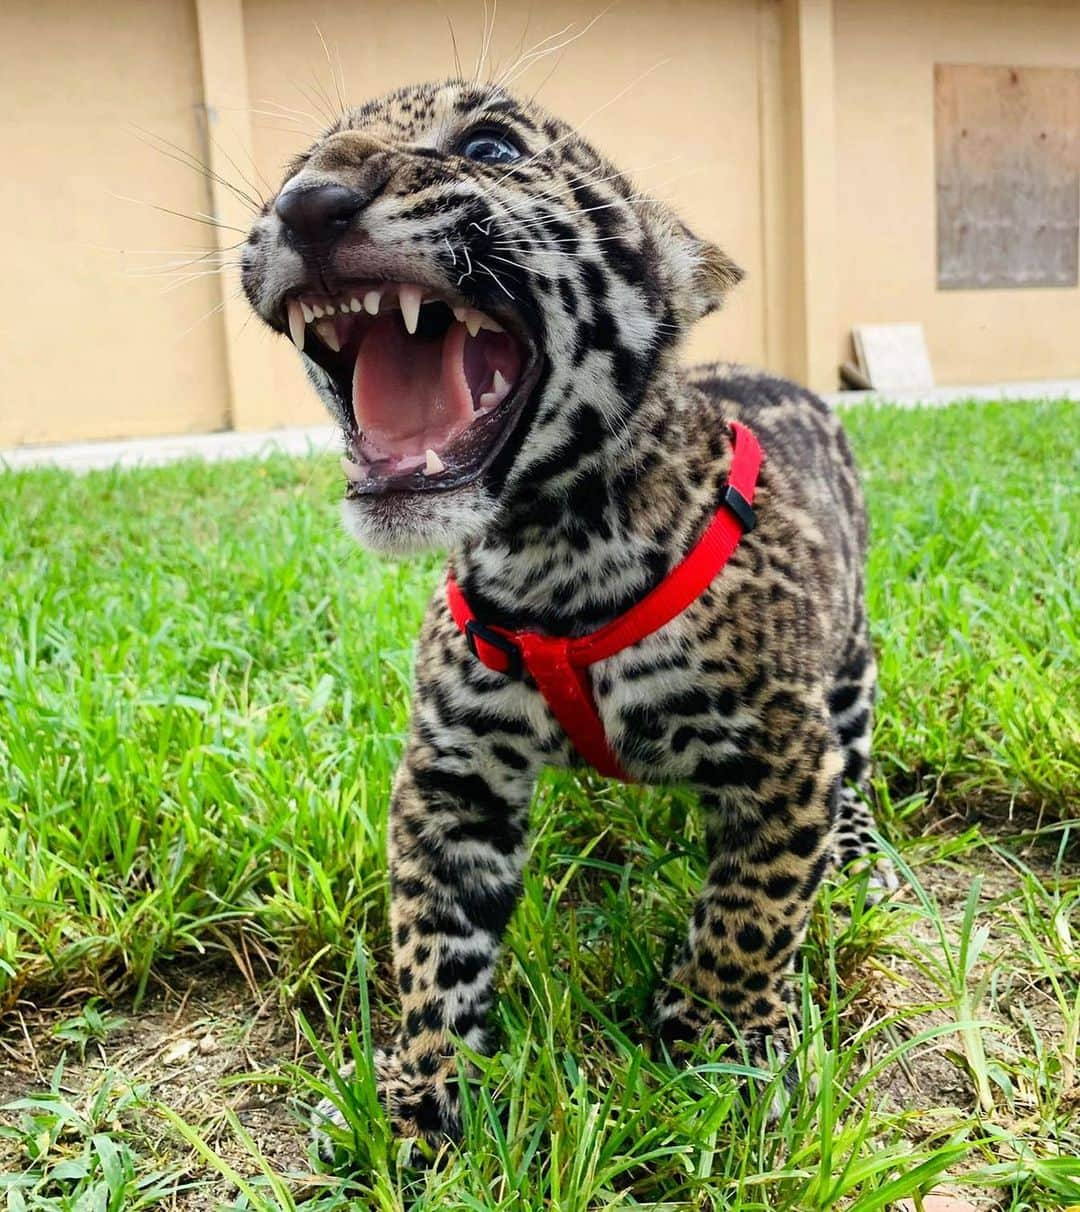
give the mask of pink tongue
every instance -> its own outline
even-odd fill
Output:
[[[464,324],[454,323],[442,339],[427,339],[407,333],[396,311],[381,316],[370,325],[361,344],[353,372],[352,405],[358,428],[368,441],[389,457],[421,456],[429,448],[437,450],[474,421],[474,405],[479,407],[479,396],[490,390],[496,368],[511,385],[520,371],[520,356],[512,337],[483,330],[470,339]]]
[[[426,449],[445,442],[452,431],[469,425],[473,416],[471,393],[466,390],[454,390],[456,383],[444,385],[442,341],[410,337],[396,313],[389,313],[373,322],[360,347],[353,373],[353,409],[359,430],[375,445],[390,456],[422,455]]]

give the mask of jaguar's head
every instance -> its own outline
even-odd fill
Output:
[[[350,112],[289,167],[280,189],[252,226],[243,255],[243,285],[253,308],[270,327],[292,337],[314,386],[345,435],[346,519],[361,543],[394,551],[468,543],[490,527],[511,495],[536,491],[542,482],[572,477],[619,440],[649,381],[695,319],[716,307],[741,273],[718,249],[699,240],[663,205],[635,194],[630,182],[566,125],[495,87],[453,82],[409,87]]]

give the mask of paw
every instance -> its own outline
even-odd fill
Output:
[[[311,1138],[319,1156],[327,1162],[333,1162],[334,1158],[337,1133],[347,1130],[347,1118],[339,1104],[330,1097],[323,1097],[313,1110],[311,1120]],[[339,1076],[343,1081],[351,1078],[355,1071],[355,1064],[349,1063],[339,1071]]]
[[[794,1100],[797,1076],[789,1060],[792,1049],[792,1026],[788,1008],[779,1000],[768,1016],[767,1022],[741,1026],[721,1017],[713,1008],[699,1000],[677,995],[673,987],[657,1001],[657,1024],[659,1040],[674,1061],[688,1063],[695,1054],[707,1053],[711,1059],[744,1064],[768,1074],[783,1074],[779,1083],[765,1077],[746,1077],[746,1091],[749,1101],[758,1101],[766,1095],[769,1100],[766,1113],[770,1125],[779,1120]]]
[[[868,883],[869,889],[869,896],[873,903],[886,899],[900,888],[900,882],[892,862],[888,857],[883,855],[877,857],[870,862]]]
[[[856,854],[846,856],[840,853],[836,862],[837,869],[850,878],[857,878],[867,874],[866,903],[871,905],[878,904],[886,900],[900,888],[900,882],[892,862],[887,856],[879,855]]]
[[[375,1076],[381,1102],[389,1118],[394,1137],[415,1142],[421,1147],[412,1150],[412,1159],[417,1162],[431,1156],[449,1140],[456,1140],[460,1135],[460,1119],[455,1058],[422,1058],[417,1065],[402,1060],[398,1052],[387,1048],[378,1048],[374,1056]],[[340,1132],[349,1128],[349,1119],[339,1102],[332,1098],[325,1098],[315,1107],[312,1118],[312,1137],[320,1156],[332,1162]],[[340,1071],[341,1079],[351,1079],[356,1068],[351,1062]]]
[[[842,794],[839,817],[833,837],[834,870],[852,878],[868,873],[868,902],[874,904],[884,900],[899,888],[899,882],[891,860],[879,851],[875,835],[875,822],[868,803],[854,788],[845,788]]]

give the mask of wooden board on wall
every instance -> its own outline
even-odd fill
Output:
[[[938,286],[946,289],[1049,287],[1078,286],[1078,242],[1080,238],[1080,68],[1035,68],[940,64],[935,66],[935,149],[936,153]]]

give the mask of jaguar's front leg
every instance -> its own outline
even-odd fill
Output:
[[[500,940],[520,893],[529,804],[539,763],[533,736],[514,706],[515,690],[497,675],[481,671],[469,679],[459,669],[424,675],[424,657],[419,660],[411,738],[395,780],[389,819],[389,849],[393,959],[400,996],[400,1024],[394,1041],[376,1055],[376,1077],[396,1135],[422,1139],[436,1148],[460,1131],[456,1040],[482,1051]],[[317,1120],[342,1123],[340,1111],[326,1102],[317,1111]]]
[[[393,1053],[385,1060],[384,1093],[396,1129],[402,1136],[420,1136],[432,1142],[459,1134],[455,1038],[477,1051],[484,1049],[493,975],[501,938],[520,892],[531,779],[503,778],[498,789],[475,766],[466,772],[461,762],[410,751],[400,773],[391,810],[390,849],[394,959],[401,1001],[401,1023]]]
[[[842,762],[824,714],[813,701],[800,703],[785,693],[782,711],[764,714],[777,716],[737,753],[701,760],[696,777],[706,813],[710,860],[706,882],[694,909],[688,940],[665,988],[658,993],[656,1010],[661,1037],[671,1048],[688,1040],[725,1046],[760,1067],[783,1061],[790,1049],[788,1024],[793,1012],[787,980],[805,930],[818,886],[831,861],[831,829]]]

